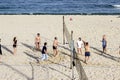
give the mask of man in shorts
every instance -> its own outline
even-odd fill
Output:
[[[45,42],[43,47],[42,50],[42,60],[47,60],[48,59],[47,50],[47,42]]]
[[[55,37],[53,43],[53,49],[54,55],[55,57],[58,53],[57,46],[58,48],[58,42],[57,37]]]
[[[87,65],[90,55],[90,47],[87,41],[85,44],[85,62]]]

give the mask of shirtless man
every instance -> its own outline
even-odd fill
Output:
[[[87,65],[90,55],[90,48],[88,42],[86,42],[85,45],[85,62]]]
[[[58,42],[57,37],[55,37],[53,43],[53,49],[54,55],[55,57],[58,53],[57,46],[58,46]]]
[[[40,34],[38,32],[37,35],[35,39],[35,43],[37,51],[38,50],[40,50],[40,41],[41,43]]]

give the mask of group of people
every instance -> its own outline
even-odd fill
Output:
[[[40,33],[37,33],[37,36],[35,38],[35,48],[36,50],[40,50],[42,53],[42,60],[44,60],[48,59],[47,52],[48,54],[47,49],[47,42],[44,42],[44,46],[42,47],[42,51],[40,48],[41,44],[41,40]],[[57,37],[55,37],[53,43],[53,52],[55,57],[58,53],[57,47],[58,45],[58,41]],[[13,39],[13,54],[15,55],[17,52],[17,38],[15,36]],[[2,48],[1,43],[1,38],[0,40],[0,53],[2,56],[2,51],[1,46]]]
[[[47,60],[48,59],[48,55],[46,54],[48,54],[47,49],[47,42],[44,42],[44,47],[43,45],[42,50],[40,49],[41,41],[40,34],[38,32],[37,35],[35,39],[35,43],[36,47],[37,50],[41,50],[42,54],[42,60]],[[57,37],[55,37],[53,43],[53,52],[55,57],[58,53],[57,46],[58,48],[58,41]]]
[[[17,40],[15,36],[13,39],[13,54],[15,55],[17,51]],[[0,55],[2,55],[2,48],[1,50],[2,47],[1,42],[1,38],[0,40]]]
[[[77,50],[78,54],[82,54],[80,55],[84,54],[82,53],[82,49],[83,45],[85,49],[85,55],[84,53],[85,57],[85,63],[89,63],[88,62],[90,55],[90,48],[89,43],[84,41],[79,37],[77,43]],[[42,51],[40,48],[41,44],[41,40],[40,33],[37,33],[37,36],[35,38],[35,48],[36,50],[40,50],[42,53],[42,60],[44,60],[48,59],[48,55],[46,54],[48,54],[47,49],[47,42],[44,42],[44,46],[42,47]],[[55,57],[58,53],[58,49],[57,51],[58,44],[58,40],[57,37],[55,37],[53,42],[53,46],[52,46],[54,55]],[[106,35],[103,35],[102,41],[100,42],[102,42],[103,52],[104,53],[106,53],[106,49],[107,45]],[[13,39],[13,54],[15,55],[17,51],[17,39],[15,36]],[[2,56],[1,43],[1,38],[0,41],[0,53]]]
[[[79,37],[78,41],[77,42],[77,50],[78,54],[82,54],[80,55],[84,54],[82,52],[82,48],[84,45],[85,52],[84,56],[85,54],[85,62],[87,65],[90,55],[90,48],[89,43],[84,41]],[[102,42],[101,40],[102,43],[103,53],[106,53],[106,49],[107,45],[106,35],[103,35]]]

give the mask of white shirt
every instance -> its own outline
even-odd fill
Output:
[[[82,48],[83,43],[82,39],[80,42],[78,39],[77,44],[77,48]]]

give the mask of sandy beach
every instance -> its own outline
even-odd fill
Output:
[[[0,34],[2,49],[3,55],[0,56],[0,80],[71,80],[72,78],[72,71],[70,68],[70,53],[68,49],[67,51],[68,45],[68,44],[63,45],[63,15],[0,15]],[[76,42],[78,39],[78,37],[80,37],[84,40],[89,42],[91,49],[90,49],[91,54],[90,59],[88,64],[85,64],[85,63],[81,61],[81,63],[89,80],[120,80],[120,47],[119,49],[120,43],[120,16],[118,15],[65,15],[65,22],[67,29],[68,27],[69,32],[73,31],[73,37],[75,46],[76,48]],[[44,42],[46,42],[49,44],[47,45],[48,49],[49,59],[46,61],[41,61],[41,52],[39,51],[34,50],[35,45],[34,43],[35,37],[37,33],[40,33],[41,39],[41,47],[39,48],[42,48]],[[55,58],[53,55],[52,45],[55,36],[58,37],[59,45],[62,47],[58,47],[59,53]],[[101,43],[102,37],[105,33],[107,40],[108,44],[107,49],[107,54],[105,54],[101,55],[102,47]],[[12,48],[13,41],[13,37],[16,36],[18,41],[17,54],[13,56],[13,46]],[[74,74],[75,80],[79,80],[79,76],[77,72],[75,66],[74,69]],[[83,54],[78,57],[82,60],[84,60],[84,48],[82,49],[83,53]]]

